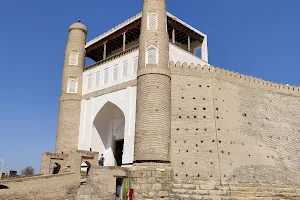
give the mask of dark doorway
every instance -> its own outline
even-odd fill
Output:
[[[122,164],[122,160],[123,150],[124,140],[118,140],[116,141],[115,152],[115,157],[117,164],[117,166],[121,166]]]
[[[123,179],[121,178],[117,178],[116,181],[116,200],[122,200],[123,198],[123,186],[122,188],[123,183]]]
[[[61,166],[60,164],[56,163],[55,162],[53,169],[53,173],[51,174],[58,174],[60,170]]]

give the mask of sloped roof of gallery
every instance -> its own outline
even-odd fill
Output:
[[[94,44],[113,33],[130,24],[135,21],[140,19],[142,16],[142,12],[141,12],[136,15],[130,18],[124,22],[118,25],[106,32],[88,42],[87,43],[85,47],[86,48]],[[207,37],[206,34],[203,33],[179,19],[175,16],[168,12],[167,11],[167,16],[177,22],[183,25],[189,29],[195,32],[203,37]]]

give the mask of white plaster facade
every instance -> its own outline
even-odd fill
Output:
[[[81,115],[80,132],[78,148],[81,150],[90,150],[99,152],[100,154],[104,154],[105,160],[105,166],[111,166],[116,165],[114,154],[115,141],[124,139],[122,163],[124,165],[133,163],[134,149],[135,120],[136,112],[136,86],[130,86],[125,89],[99,96],[92,97],[88,99],[83,99],[81,105]],[[83,95],[89,94],[103,89],[136,79],[138,51],[138,49],[134,51],[118,58],[100,65],[88,70],[83,73]],[[170,43],[170,47],[169,56],[171,61],[192,64],[209,65],[208,63],[189,52],[182,49],[174,44]],[[123,76],[123,72],[124,62],[127,62],[127,72],[126,76]],[[105,77],[105,73],[108,73],[108,77]]]

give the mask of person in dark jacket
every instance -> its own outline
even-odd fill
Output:
[[[99,164],[99,166],[104,166],[104,161],[105,159],[102,153],[101,156],[98,162]]]

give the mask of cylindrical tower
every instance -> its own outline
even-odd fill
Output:
[[[139,66],[137,78],[137,96],[136,119],[135,148],[134,160],[136,163],[149,162],[169,162],[171,126],[171,85],[170,70],[168,66],[169,58],[169,39],[167,31],[167,27],[166,0],[143,0],[143,6],[140,41],[139,42]]]
[[[61,91],[59,112],[57,128],[56,143],[56,152],[68,152],[72,150],[76,150],[78,146],[78,142],[80,121],[81,102],[82,96],[82,77],[86,54],[85,49],[87,30],[86,26],[79,22],[72,24],[69,29],[69,36],[65,52],[64,64],[62,76],[62,87]]]

